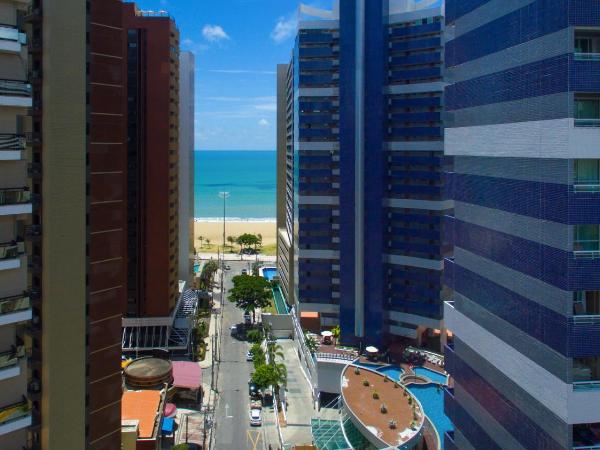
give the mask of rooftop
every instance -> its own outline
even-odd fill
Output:
[[[142,390],[140,391],[124,391],[122,398],[122,412],[121,416],[122,424],[127,427],[131,427],[132,421],[138,421],[139,431],[138,438],[145,439],[155,437],[162,414],[162,406],[163,392],[154,390]]]
[[[197,390],[201,388],[202,374],[201,368],[198,363],[186,361],[172,361],[173,369],[173,386],[175,387],[193,390]]]
[[[386,378],[383,374],[361,367],[357,374],[355,370],[356,366],[349,365],[344,371],[342,377],[342,395],[346,406],[354,417],[358,420],[380,441],[391,447],[395,447],[405,443],[420,433],[423,425],[424,419],[420,404],[412,394],[401,385],[391,380]],[[396,428],[390,428],[390,420],[396,421]],[[387,412],[382,413],[382,405],[385,405]],[[379,398],[372,398],[375,391]]]

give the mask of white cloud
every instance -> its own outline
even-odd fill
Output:
[[[202,31],[204,38],[210,42],[217,42],[230,39],[229,35],[227,34],[221,26],[217,25],[205,25]]]
[[[254,108],[261,111],[276,111],[277,109],[277,104],[275,103],[266,103],[264,104],[258,104],[254,105]]]
[[[265,127],[269,126],[269,121],[263,118],[259,120],[258,125]]]
[[[279,17],[275,26],[270,35],[271,39],[273,39],[276,43],[280,43],[288,39],[294,35],[296,31],[297,25],[297,17],[295,13],[285,17]]]
[[[193,40],[189,38],[184,38],[181,42],[182,46],[184,50],[188,50],[194,53],[201,53],[207,50],[210,47],[206,44],[202,43],[198,43]]]

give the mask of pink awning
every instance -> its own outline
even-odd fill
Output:
[[[172,361],[173,375],[173,387],[186,388],[192,390],[199,390],[201,386],[202,374],[200,366],[196,362],[180,361]]]

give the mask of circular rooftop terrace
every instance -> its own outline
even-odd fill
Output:
[[[127,384],[134,388],[145,388],[162,387],[165,383],[170,384],[173,380],[173,374],[172,365],[170,361],[158,358],[150,357],[146,357],[132,361],[124,370],[125,379]]]
[[[377,448],[400,447],[410,449],[417,445],[421,441],[424,421],[424,415],[420,402],[401,384],[378,372],[362,367],[348,365],[342,373],[342,397],[344,401],[344,409],[355,426],[367,440]]]

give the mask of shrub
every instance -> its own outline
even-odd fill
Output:
[[[397,424],[395,420],[390,420],[388,423],[388,424],[390,428],[391,429],[395,429],[397,426]]]
[[[409,396],[408,399],[408,404],[411,405],[412,405],[413,402],[412,397]]]
[[[363,386],[367,387],[371,385],[370,384],[369,380],[365,379],[363,381]]]
[[[256,329],[252,329],[247,332],[246,335],[247,338],[250,342],[257,343],[261,342],[263,338],[263,334],[261,330]]]
[[[381,404],[380,409],[380,410],[382,414],[386,414],[387,412],[387,406],[385,404]]]
[[[186,444],[178,444],[173,447],[173,450],[189,450],[189,446]]]
[[[359,375],[360,373],[360,369],[359,367],[355,367],[354,371],[355,375]]]
[[[373,399],[379,399],[379,395],[377,391],[375,389],[372,394]]]

